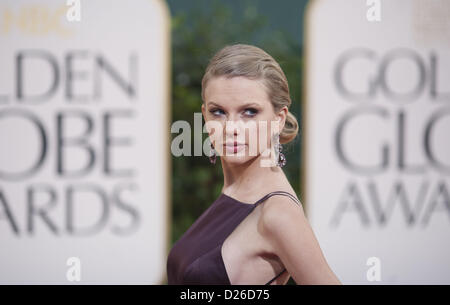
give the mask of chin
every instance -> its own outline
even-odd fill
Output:
[[[222,159],[228,164],[232,164],[237,165],[246,163],[258,157],[254,156],[250,156],[246,155],[239,156],[241,155],[228,155],[226,156],[221,156]]]
[[[239,151],[235,153],[233,153],[229,151],[227,152],[224,148],[220,153],[220,158],[224,160],[224,162],[228,163],[229,164],[238,165],[246,163],[255,159],[259,156],[259,152],[254,152],[250,153],[248,146],[246,145],[244,149]]]

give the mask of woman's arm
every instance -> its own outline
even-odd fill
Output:
[[[297,284],[342,284],[328,265],[310,225],[304,214],[303,209],[289,198],[284,196],[272,196],[264,202],[260,219],[259,220],[259,227],[264,238],[266,238],[275,253],[280,259],[289,273]]]

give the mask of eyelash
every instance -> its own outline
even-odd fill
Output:
[[[248,108],[246,109],[245,110],[245,111],[250,110],[254,113],[250,115],[247,115],[247,117],[253,117],[259,112],[256,109],[252,108]],[[217,111],[222,111],[221,109],[215,108],[217,109],[210,110],[210,114],[211,113],[215,116],[220,116],[214,113]]]

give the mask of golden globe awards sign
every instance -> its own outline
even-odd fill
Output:
[[[443,0],[362,1],[358,0],[317,0],[310,3],[307,14],[306,63],[306,104],[304,110],[306,140],[304,144],[305,154],[305,200],[309,219],[329,263],[343,283],[372,284],[450,284],[450,133],[450,2]]]
[[[169,66],[169,13],[165,3],[157,0],[123,1],[11,1],[2,1],[0,8],[0,201],[0,283],[137,283],[158,284],[164,280],[167,241],[169,136],[168,94]]]

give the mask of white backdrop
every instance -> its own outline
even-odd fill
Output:
[[[306,13],[306,63],[305,80],[304,131],[305,200],[308,216],[329,264],[344,284],[450,284],[450,30],[450,2],[443,0],[417,0],[375,1],[347,0],[317,0],[310,3]],[[378,1],[381,9],[380,21],[368,21],[367,12]],[[378,270],[381,281],[371,281]]]
[[[168,229],[169,106],[169,28],[170,16],[165,2],[157,0],[124,1],[98,0],[81,1],[81,21],[68,21],[66,1],[7,1],[1,2],[0,12],[0,202],[0,283],[51,283],[70,284],[74,274],[79,271],[81,283],[159,284],[164,280]]]

